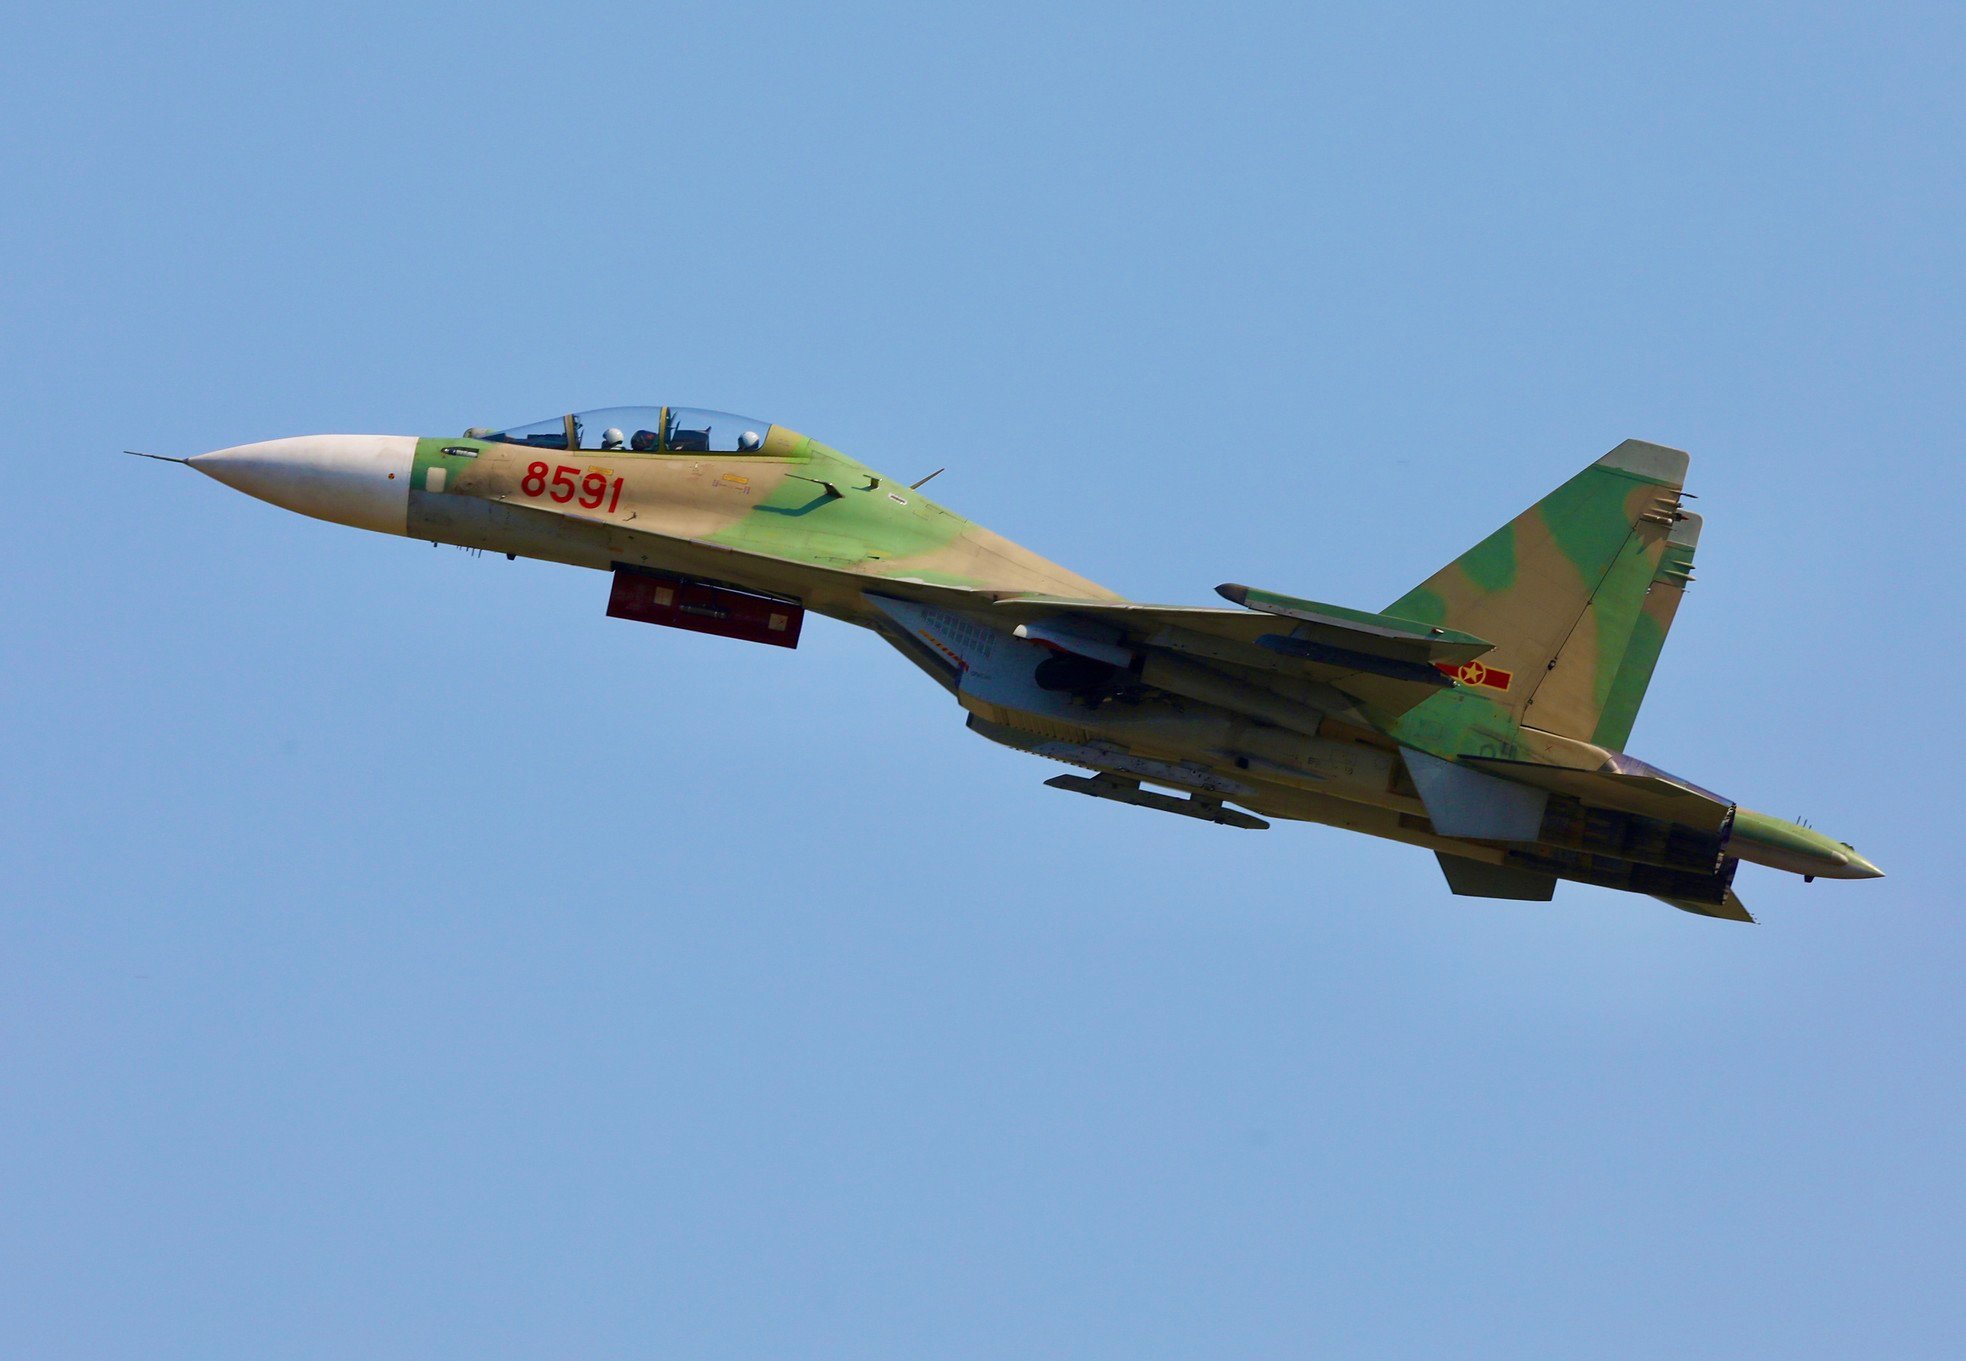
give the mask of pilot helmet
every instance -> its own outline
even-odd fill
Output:
[[[605,450],[622,449],[625,445],[625,437],[623,431],[617,427],[609,427],[603,431],[601,446]]]
[[[742,452],[750,452],[758,450],[763,442],[761,437],[756,431],[746,430],[737,438],[737,449]]]

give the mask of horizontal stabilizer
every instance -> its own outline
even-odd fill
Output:
[[[1436,851],[1436,856],[1453,895],[1525,901],[1548,901],[1553,898],[1557,877],[1552,874],[1492,864]]]
[[[1667,823],[1695,828],[1718,837],[1730,821],[1733,805],[1719,796],[1629,757],[1615,756],[1616,768],[1583,770],[1492,758],[1468,758],[1468,763],[1509,781],[1573,797],[1588,806],[1615,809]]]
[[[1729,887],[1724,896],[1724,900],[1718,904],[1664,897],[1658,899],[1685,912],[1713,918],[1756,924],[1756,920],[1747,910],[1735,891]]]

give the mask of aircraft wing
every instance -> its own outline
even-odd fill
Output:
[[[1494,645],[1473,635],[1397,618],[1228,586],[1217,588],[1234,600],[1247,591],[1249,608],[1162,605],[997,592],[891,579],[860,579],[865,591],[911,599],[1011,627],[1019,636],[1057,649],[1125,665],[1137,654],[1170,656],[1262,682],[1278,680],[1311,684],[1342,711],[1362,705],[1384,718],[1395,717],[1455,683],[1453,673]]]
[[[1233,600],[1247,598],[1248,608],[1174,606],[1025,595],[998,597],[988,608],[988,617],[1015,621],[1021,636],[1062,649],[1099,656],[1101,647],[1166,652],[1219,668],[1320,683],[1391,717],[1454,684],[1451,673],[1493,647],[1485,639],[1392,617],[1227,586],[1218,589]]]
[[[1323,686],[1327,702],[1365,706],[1385,717],[1396,716],[1452,684],[1451,672],[1493,646],[1471,634],[1230,585],[1218,589],[1248,608],[1138,604],[1121,600],[1064,598],[951,585],[906,577],[879,577],[693,540],[651,535],[665,546],[664,559],[672,568],[752,589],[788,594],[825,613],[848,613],[869,595],[909,600],[997,624],[1053,647],[1111,660],[1116,652],[1171,655],[1222,670]]]
[[[1347,653],[1353,658],[1412,663],[1431,668],[1438,663],[1457,666],[1492,649],[1493,644],[1469,635],[1375,614],[1311,602],[1299,602],[1311,608],[1254,612],[1250,609],[1141,604],[1026,595],[1000,598],[993,609],[997,614],[1036,618],[1061,614],[1108,623],[1141,640],[1170,629],[1185,629],[1227,642],[1257,646],[1283,656],[1307,656],[1307,649],[1277,646],[1277,641],[1303,643]]]

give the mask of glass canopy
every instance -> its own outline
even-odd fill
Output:
[[[701,409],[662,406],[602,408],[499,431],[471,431],[474,437],[541,448],[628,451],[658,453],[746,453],[760,450],[772,423],[724,412]]]

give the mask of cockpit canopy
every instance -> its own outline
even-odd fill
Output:
[[[762,448],[772,423],[720,411],[662,406],[603,408],[498,431],[477,429],[467,432],[471,437],[542,448],[628,451],[654,453],[754,453]]]

